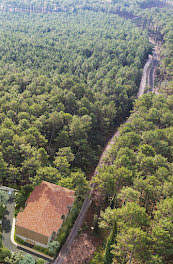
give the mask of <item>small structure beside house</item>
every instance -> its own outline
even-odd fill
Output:
[[[18,190],[13,188],[11,188],[4,186],[0,185],[0,190],[8,192],[9,198],[14,198],[15,193],[19,191]]]
[[[26,202],[26,206],[23,212],[19,212],[16,223],[16,235],[28,243],[32,245],[38,245],[43,247],[47,247],[48,243],[53,240],[56,236],[61,227],[64,218],[68,215],[69,211],[73,204],[75,197],[75,192],[66,188],[44,181],[42,181],[40,185],[36,186],[30,195]]]

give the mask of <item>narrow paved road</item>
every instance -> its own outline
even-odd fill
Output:
[[[152,63],[153,59],[152,55],[149,55],[148,59],[143,69],[143,71],[140,85],[139,90],[137,94],[137,98],[138,98],[144,94],[146,85],[147,85],[148,74],[148,70],[150,66]]]
[[[45,263],[49,263],[50,261],[50,259],[46,257],[41,256],[39,253],[34,253],[27,249],[23,248],[19,246],[14,245],[11,240],[11,233],[13,221],[15,206],[15,202],[13,198],[10,198],[8,201],[6,211],[2,221],[2,241],[5,247],[9,249],[10,251],[14,252],[19,251],[23,253],[24,251],[26,254],[30,254],[32,255],[34,259],[43,258],[45,261]]]
[[[10,251],[14,251],[12,252],[18,251],[17,247],[11,242],[11,233],[12,225],[13,221],[14,213],[15,204],[14,199],[10,198],[7,204],[7,208],[5,214],[3,218],[2,225],[2,241],[5,247],[9,249]]]
[[[84,202],[80,212],[70,233],[68,237],[59,254],[54,262],[54,264],[63,264],[75,238],[76,237],[81,226],[92,201],[90,197],[91,197],[93,192],[94,186],[94,184],[91,184],[91,190],[88,198],[86,198]],[[153,77],[154,79],[152,72],[150,73],[150,77],[148,77],[150,71],[148,69],[153,67],[153,73],[154,71],[155,66],[153,66],[153,58],[150,54],[148,58],[148,59],[143,69],[143,72],[141,81],[139,89],[137,96],[138,97],[142,96],[144,93],[148,78],[149,78],[150,82],[152,85],[152,90],[153,88],[153,84],[151,80]],[[101,165],[103,162],[105,155],[115,140],[115,138],[119,136],[119,130],[117,130],[112,137],[106,146],[99,160],[99,162],[93,174],[93,178],[97,173],[98,169]],[[130,119],[128,118],[125,123],[131,122],[130,121]]]
[[[157,59],[153,59],[153,61],[152,65],[149,69],[148,76],[148,85],[149,89],[148,93],[150,91],[154,92],[154,78],[155,80],[154,76],[155,78],[154,74],[155,76],[155,71],[158,64],[158,60]]]

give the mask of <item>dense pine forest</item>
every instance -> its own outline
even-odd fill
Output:
[[[120,128],[120,136],[116,141],[107,157],[107,165],[101,168],[98,175],[94,179],[105,198],[105,204],[109,205],[101,214],[99,222],[99,226],[101,230],[111,230],[111,234],[108,238],[102,263],[127,263],[131,259],[136,263],[172,263],[172,234],[173,226],[172,222],[173,218],[172,214],[173,210],[172,206],[173,202],[172,194],[173,186],[172,170],[173,166],[172,146],[173,116],[172,109],[173,95],[166,97],[162,95],[147,94],[136,101],[133,113],[131,116],[131,122]]]
[[[1,176],[3,182],[16,183],[32,181],[36,178],[45,179],[52,177],[53,182],[58,183],[63,177],[66,182],[71,171],[81,170],[87,172],[94,168],[100,152],[108,138],[112,128],[128,115],[139,86],[142,68],[148,53],[151,49],[146,33],[141,32],[135,25],[116,16],[99,13],[95,17],[95,13],[87,11],[81,11],[76,14],[43,15],[11,14],[1,14],[1,38],[0,45],[1,49],[0,98],[1,118],[0,135],[2,156],[1,161],[3,165]]]
[[[49,0],[22,0],[10,1],[0,0],[0,147],[0,184],[16,188],[20,191],[16,199],[18,211],[25,206],[25,202],[33,188],[43,180],[75,190],[77,198],[77,211],[65,234],[61,234],[61,238],[52,255],[55,256],[64,242],[90,187],[89,181],[105,145],[114,132],[131,113],[130,123],[120,127],[120,135],[114,143],[97,175],[92,180],[95,184],[99,202],[94,200],[92,205],[95,209],[93,235],[101,240],[95,254],[87,258],[87,263],[96,264],[128,263],[141,264],[173,264],[173,223],[173,178],[173,128],[173,1],[139,0],[114,0],[110,1],[96,0],[55,1]],[[154,45],[157,49],[160,63],[157,67],[155,85],[158,95],[150,93],[143,95],[141,99],[136,99],[142,75],[142,70]],[[19,264],[32,263],[44,263],[19,255],[15,261],[9,251],[5,251],[0,236],[0,261]],[[0,193],[0,218],[3,216],[7,198]]]

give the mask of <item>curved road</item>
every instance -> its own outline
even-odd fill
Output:
[[[43,256],[43,254],[39,254],[39,252],[34,252],[27,247],[23,246],[15,245],[11,240],[11,234],[13,222],[14,213],[15,207],[15,203],[14,199],[10,198],[8,201],[6,211],[2,221],[2,241],[5,247],[9,249],[10,251],[14,252],[18,251],[23,253],[24,252],[32,255],[34,259],[41,258],[45,259],[45,263],[49,263],[51,258]]]
[[[5,214],[3,218],[2,225],[2,241],[5,247],[9,249],[9,250],[14,252],[19,250],[17,248],[11,241],[11,233],[13,221],[15,206],[15,202],[12,198],[8,200],[7,207]]]
[[[59,254],[56,259],[55,258],[54,264],[63,264],[75,238],[76,237],[81,226],[92,201],[91,199],[93,191],[95,185],[91,183],[91,190],[88,196],[84,201],[83,205],[79,214],[68,237]],[[154,86],[154,75],[155,69],[158,63],[157,59],[155,58],[156,56],[153,51],[153,56],[149,55],[148,59],[143,69],[143,72],[141,81],[139,89],[137,96],[137,98],[143,95],[145,90],[146,85],[150,86],[150,88],[153,92]],[[99,160],[99,162],[94,172],[92,177],[94,177],[97,173],[98,168],[100,167],[103,162],[105,155],[110,148],[113,143],[114,143],[115,139],[115,138],[119,136],[119,130],[117,130],[106,146]],[[131,122],[130,121],[130,119],[128,118],[125,123]]]

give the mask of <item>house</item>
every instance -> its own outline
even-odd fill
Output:
[[[49,242],[54,239],[61,227],[64,218],[68,215],[69,211],[73,204],[75,197],[74,191],[68,189],[45,181],[42,181],[40,185],[36,186],[30,195],[26,202],[26,206],[23,212],[19,212],[16,223],[16,235],[28,243],[32,245],[38,245],[46,248]]]

